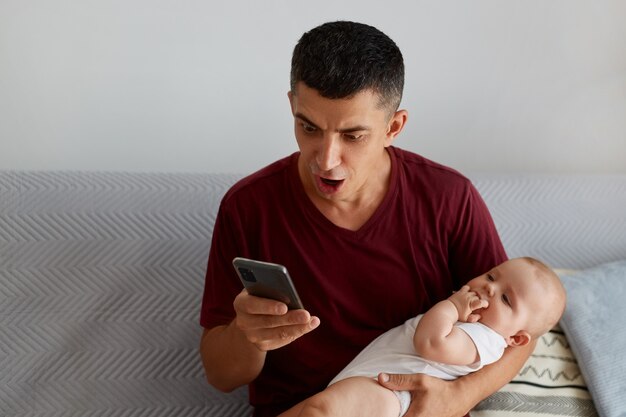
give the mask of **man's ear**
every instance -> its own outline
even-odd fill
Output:
[[[288,97],[290,104],[290,106],[292,114],[293,115],[295,114],[294,105],[294,94],[290,89],[288,92]]]
[[[527,345],[531,340],[531,338],[530,334],[526,331],[521,330],[523,331],[520,331],[516,334],[512,336],[509,336],[506,341],[509,346],[518,347]]]
[[[393,115],[390,120],[388,125],[388,129],[386,134],[385,147],[389,147],[400,132],[401,132],[407,121],[408,117],[408,112],[405,110],[397,110]]]

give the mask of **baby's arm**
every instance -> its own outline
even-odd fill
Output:
[[[425,359],[453,365],[468,365],[475,362],[478,358],[477,348],[468,334],[454,325],[457,321],[468,322],[476,322],[481,316],[473,311],[487,306],[489,302],[480,299],[476,293],[469,291],[469,286],[463,286],[459,291],[452,294],[449,298],[438,303],[425,313],[419,322],[414,335],[414,346],[417,354]]]

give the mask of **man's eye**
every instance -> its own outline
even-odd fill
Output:
[[[363,136],[362,134],[360,135],[345,134],[344,136],[349,140],[352,141],[356,141],[360,140]]]
[[[308,133],[312,133],[312,132],[316,131],[316,128],[314,126],[304,123],[301,124],[301,125],[304,131]]]

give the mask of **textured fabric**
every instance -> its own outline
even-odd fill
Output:
[[[579,363],[580,368],[587,382],[600,417],[626,417],[626,327],[623,322],[626,317],[626,260],[606,264],[570,275],[566,275],[562,279],[568,295],[567,307],[561,323]]]
[[[626,259],[626,175],[547,175],[513,174],[508,175],[478,174],[469,176],[487,204],[509,257],[532,256],[544,261],[553,268],[565,268],[582,269],[617,260]]]
[[[0,172],[0,416],[58,417],[65,416],[131,417],[210,416],[246,416],[251,413],[243,390],[227,395],[216,392],[206,383],[198,353],[200,329],[197,323],[211,229],[221,196],[238,177],[231,175],[68,173],[24,173]]]
[[[331,381],[329,385],[344,379],[355,376],[370,377],[375,377],[381,372],[396,374],[422,373],[443,379],[451,380],[478,370],[485,366],[498,360],[502,355],[506,346],[504,338],[497,333],[480,323],[457,323],[470,337],[476,346],[480,357],[479,361],[469,365],[450,365],[431,361],[420,357],[416,355],[413,341],[416,328],[423,315],[421,314],[386,332],[373,341],[364,349]]]
[[[471,417],[529,417],[568,416],[592,417],[597,415],[590,395],[577,363],[576,359],[571,350],[567,339],[560,328],[557,327],[539,338],[536,347],[528,361],[523,365],[519,373],[510,383],[478,404],[471,413]]]
[[[230,261],[237,256],[278,263],[286,266],[305,307],[322,322],[319,328],[281,349],[268,352],[261,375],[251,384],[250,399],[261,414],[273,405],[285,409],[323,389],[334,376],[371,341],[384,332],[423,312],[467,281],[503,261],[505,255],[483,201],[467,179],[455,171],[398,148],[391,148],[391,174],[389,190],[377,210],[359,230],[352,231],[336,226],[323,216],[306,195],[297,172],[297,154],[279,161],[238,183],[225,195],[216,224],[207,273],[207,280],[201,323],[205,326],[227,323],[234,317],[232,301],[242,288]]]

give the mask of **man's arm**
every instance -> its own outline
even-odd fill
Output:
[[[244,333],[238,330],[233,321],[228,325],[219,326],[209,329],[204,329],[201,341],[200,352],[207,380],[214,387],[225,392],[229,392],[240,386],[247,384],[254,380],[261,371],[265,360],[266,353],[258,349],[246,339]]]
[[[201,341],[200,352],[208,382],[220,391],[229,392],[240,386],[250,383],[259,375],[265,362],[266,352],[284,346],[319,326],[319,319],[311,316],[306,310],[288,310],[285,304],[277,301],[251,296],[244,290],[235,298],[234,305],[236,317],[230,324],[218,326],[204,330]]]
[[[406,417],[430,417],[434,416],[451,417],[459,417],[465,415],[479,402],[499,389],[515,377],[534,349],[537,341],[533,341],[525,346],[506,349],[503,357],[494,363],[483,368],[478,371],[451,381],[447,381],[421,374],[394,375],[381,374],[378,378],[379,382],[388,389],[397,390],[407,390],[412,392],[412,402]]]

